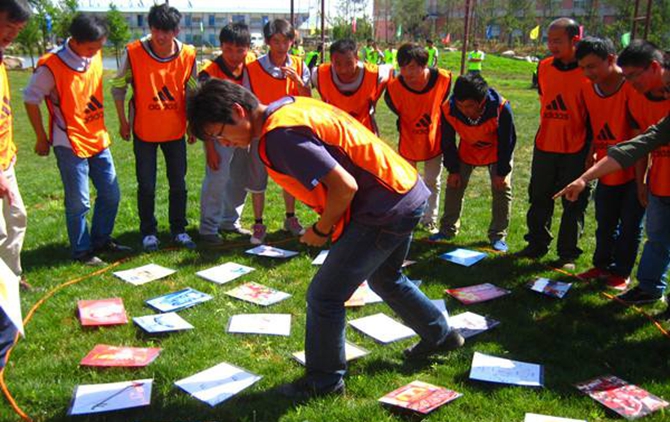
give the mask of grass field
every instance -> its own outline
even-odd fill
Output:
[[[564,300],[555,300],[530,292],[523,285],[537,277],[577,281],[548,267],[556,256],[554,250],[542,261],[521,260],[508,255],[492,256],[468,270],[437,259],[438,255],[457,247],[486,247],[486,232],[490,216],[490,186],[483,170],[476,171],[467,193],[461,234],[451,243],[436,246],[425,242],[428,233],[418,231],[409,258],[419,262],[406,270],[410,278],[423,280],[422,288],[431,299],[444,297],[444,288],[491,282],[513,291],[506,298],[467,307],[445,297],[451,315],[469,310],[502,321],[500,326],[469,341],[462,349],[424,364],[405,363],[400,354],[414,339],[383,346],[349,328],[347,339],[373,352],[350,366],[346,395],[295,404],[268,392],[275,385],[296,379],[304,370],[290,358],[290,353],[303,349],[306,289],[316,268],[309,264],[319,251],[304,246],[280,231],[284,211],[278,187],[270,187],[265,219],[270,229],[269,241],[302,254],[287,261],[254,258],[243,253],[249,246],[246,238],[231,236],[223,249],[165,250],[151,254],[136,253],[113,269],[126,269],[152,262],[179,270],[169,278],[137,287],[118,281],[109,270],[87,278],[92,270],[69,261],[61,185],[54,157],[41,158],[32,153],[34,137],[21,104],[21,91],[30,76],[29,72],[11,72],[16,139],[19,146],[18,179],[30,216],[23,257],[28,282],[44,290],[22,293],[24,315],[46,292],[70,280],[87,277],[61,290],[41,305],[26,327],[27,338],[18,342],[4,375],[9,390],[25,413],[39,421],[67,420],[66,411],[76,385],[146,378],[155,379],[151,407],[76,420],[127,421],[389,421],[402,420],[376,402],[379,397],[415,379],[436,384],[464,393],[463,397],[431,414],[424,420],[460,422],[523,421],[525,411],[600,422],[617,418],[577,391],[572,384],[600,375],[614,374],[669,400],[670,396],[670,342],[644,315],[601,296],[602,286],[577,282]],[[488,56],[484,72],[490,83],[513,103],[519,140],[515,156],[513,216],[508,240],[512,251],[522,249],[532,146],[538,118],[537,94],[529,87],[533,64]],[[122,297],[129,317],[152,314],[144,300],[189,286],[214,296],[213,300],[180,313],[196,329],[163,337],[147,337],[134,324],[84,331],[75,313],[76,300]],[[173,382],[222,362],[229,362],[263,376],[259,384],[213,409],[175,388]],[[136,185],[131,144],[120,139],[113,104],[108,95],[106,117],[123,197],[114,234],[123,243],[140,249],[136,205]],[[539,389],[499,386],[467,380],[473,352],[477,351],[545,365],[545,388]],[[244,278],[291,293],[293,297],[266,310],[230,298],[222,293],[241,282],[219,286],[196,277],[194,272],[229,261],[251,266],[258,270]],[[146,368],[97,370],[78,366],[80,360],[98,343],[164,349],[158,359]],[[229,318],[232,314],[262,311],[293,314],[291,337],[240,336],[224,333]],[[189,146],[188,211],[191,233],[197,241],[200,187],[205,162],[201,144]],[[158,172],[157,213],[163,246],[169,246],[167,223],[167,183],[161,161]],[[578,262],[578,270],[588,269],[594,246],[593,208],[590,204],[582,246],[585,252]],[[396,142],[395,120],[381,101],[377,115],[385,141]],[[384,303],[347,311],[348,320],[379,312],[392,313]],[[4,399],[0,407],[0,421],[19,419]],[[458,70],[458,54],[443,55],[441,65]],[[297,212],[304,223],[311,224],[316,216],[301,205]],[[670,413],[658,413],[645,419],[653,421],[670,420]],[[252,224],[249,205],[244,216],[245,225]],[[122,256],[103,256],[110,263]],[[663,307],[647,309],[651,314]]]

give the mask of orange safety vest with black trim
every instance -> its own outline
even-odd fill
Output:
[[[473,166],[485,166],[498,162],[498,139],[499,117],[504,107],[509,102],[501,96],[499,103],[496,117],[490,118],[478,125],[470,125],[455,116],[451,113],[451,101],[445,102],[442,107],[443,113],[447,122],[452,126],[459,136],[459,146],[458,153],[460,161]]]
[[[310,191],[294,178],[275,170],[266,152],[265,136],[274,129],[290,127],[307,127],[325,144],[339,149],[350,159],[353,164],[376,178],[383,187],[398,194],[408,193],[418,182],[418,173],[408,162],[403,159],[389,146],[372,133],[364,128],[361,123],[344,111],[315,99],[304,97],[295,97],[294,102],[282,106],[268,116],[263,126],[259,146],[259,154],[273,180],[292,195],[319,214],[324,212],[326,206],[327,190],[321,182]],[[335,226],[332,238],[335,242],[343,231],[351,216],[351,209],[349,208]]]
[[[12,112],[10,102],[10,90],[5,66],[0,58],[0,97],[2,102],[0,110],[0,169],[7,170],[15,157],[16,151],[16,147],[13,139]]]
[[[103,69],[101,52],[98,52],[93,58],[87,70],[80,72],[69,67],[57,54],[49,53],[39,59],[37,66],[44,66],[52,73],[60,104],[58,106],[62,114],[66,128],[59,128],[65,132],[75,155],[81,158],[89,158],[101,152],[110,145],[110,138],[105,125],[103,102],[103,83],[102,79]],[[50,127],[52,136],[55,122],[53,118],[55,106],[48,96],[46,102],[50,116]]]
[[[186,132],[186,106],[185,97],[187,83],[191,77],[196,58],[196,52],[194,46],[183,44],[180,53],[167,62],[159,61],[152,57],[140,39],[127,45],[128,58],[131,66],[135,114],[133,124],[133,131],[142,141],[151,142],[164,142],[182,139]]]
[[[630,100],[630,110],[641,131],[645,131],[648,127],[657,123],[662,119],[670,114],[670,99],[655,101],[651,100],[645,96],[636,92],[634,97]],[[670,146],[662,146],[651,152],[651,166],[648,171],[647,180],[651,193],[657,196],[670,196]]]
[[[590,82],[583,74],[582,70],[578,66],[571,70],[561,71],[553,65],[553,56],[541,61],[538,68],[538,75],[541,92],[540,99],[541,113],[540,124],[535,139],[535,146],[539,151],[565,154],[579,152],[584,148],[587,138],[587,113],[584,103],[582,91]]]
[[[207,62],[200,71],[207,73],[210,77],[230,81],[238,84],[242,84],[242,78],[237,79],[233,75],[225,73],[218,62],[223,60],[221,55],[214,60]],[[256,60],[255,54],[248,52],[245,58],[245,66],[252,62]]]
[[[286,96],[298,96],[299,92],[298,87],[294,81],[287,77],[280,78],[276,78],[269,74],[262,65],[258,59],[247,66],[252,91],[257,97],[262,104],[269,104],[277,100]],[[293,55],[289,55],[291,64],[290,66],[294,69],[300,78],[302,78],[304,65],[301,59]]]
[[[360,85],[356,91],[344,93],[339,90],[334,81],[332,75],[332,65],[328,63],[319,66],[317,71],[318,83],[318,90],[322,100],[327,103],[335,106],[347,112],[373,132],[376,132],[373,122],[371,111],[378,100],[387,83],[379,84],[379,70],[377,65],[369,64],[364,64],[363,69],[363,77]]]
[[[438,69],[438,75],[432,88],[425,92],[417,92],[408,90],[401,82],[400,78],[393,78],[388,84],[387,91],[398,116],[400,136],[398,150],[401,156],[410,161],[427,161],[442,154],[440,135],[440,119],[441,107],[450,90],[451,80],[451,73],[443,69]]]
[[[598,161],[606,157],[608,148],[619,143],[632,138],[633,132],[628,110],[628,102],[633,88],[625,81],[616,92],[604,98],[597,93],[594,85],[589,86],[584,89],[584,99],[589,114],[589,118],[593,135],[594,150]],[[610,186],[615,186],[627,183],[635,178],[635,171],[633,166],[599,178],[599,183]]]

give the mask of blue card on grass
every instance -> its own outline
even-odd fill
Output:
[[[459,249],[443,254],[439,256],[440,258],[453,263],[467,267],[471,266],[485,258],[487,255],[481,252],[465,249]]]
[[[181,310],[212,299],[212,296],[201,292],[191,288],[187,288],[182,290],[164,295],[146,301],[147,304],[161,312],[171,312]]]

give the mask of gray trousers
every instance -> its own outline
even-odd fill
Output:
[[[461,222],[460,220],[463,206],[463,197],[471,176],[474,166],[461,162],[459,172],[461,179],[461,184],[459,188],[452,188],[447,185],[445,192],[444,208],[444,212],[440,222],[440,232],[446,235],[456,235],[459,230]],[[512,193],[511,179],[512,173],[510,172],[506,177],[507,187],[503,190],[495,190],[491,184],[492,200],[492,217],[488,231],[488,236],[490,241],[505,239],[510,220]],[[492,164],[487,166],[491,180],[497,173],[497,164]]]

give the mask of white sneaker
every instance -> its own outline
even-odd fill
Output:
[[[158,239],[155,235],[148,235],[144,237],[142,242],[144,251],[149,252],[157,251],[159,249],[159,245],[160,243]]]
[[[266,236],[267,230],[266,226],[263,224],[257,223],[252,226],[253,233],[250,239],[250,243],[256,245],[262,245]]]
[[[188,249],[194,249],[198,246],[196,244],[186,232],[178,234],[174,237],[174,243],[178,244],[179,245]]]

